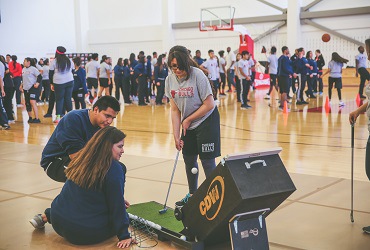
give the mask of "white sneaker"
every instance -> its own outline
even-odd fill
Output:
[[[23,107],[23,104],[17,104],[17,106],[18,108]]]
[[[270,99],[270,95],[266,94],[267,95],[263,98],[266,99]]]
[[[8,124],[14,124],[15,122],[15,120],[8,120]]]
[[[345,103],[341,101],[339,103],[339,107],[341,107],[345,106]]]

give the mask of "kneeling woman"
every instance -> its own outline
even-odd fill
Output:
[[[197,189],[198,183],[198,173],[192,174],[192,168],[198,168],[197,159],[199,154],[206,177],[208,177],[216,167],[215,158],[220,156],[220,119],[218,110],[215,104],[211,86],[207,77],[200,69],[193,67],[194,63],[190,57],[186,48],[182,46],[175,46],[170,50],[168,60],[172,74],[167,77],[165,83],[165,92],[171,103],[171,114],[174,137],[177,150],[182,150],[185,165],[189,188],[189,192],[182,201],[176,202],[176,206],[183,206]],[[182,134],[180,139],[180,126],[182,126]]]
[[[46,209],[44,214],[35,216],[30,222],[37,228],[42,228],[46,222],[49,222],[57,233],[73,244],[82,245],[97,244],[117,234],[119,241],[117,245],[120,248],[129,247],[133,242],[128,231],[129,221],[124,198],[125,173],[126,169],[119,162],[120,157],[124,152],[124,139],[126,135],[115,127],[107,127],[98,131],[85,146],[77,157],[73,159],[66,170],[67,181],[63,187],[61,192],[53,201],[50,208]]]

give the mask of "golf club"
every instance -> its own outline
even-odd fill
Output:
[[[173,179],[177,164],[180,151],[177,151],[177,153],[172,174],[169,185],[168,190],[165,201],[163,209],[159,210],[159,213],[162,214],[166,213],[168,208],[166,207],[168,206],[166,206],[170,191]]]
[[[353,181],[354,175],[354,127],[355,123],[351,123],[351,209],[350,218],[352,223],[354,222],[353,211],[353,193],[354,179]]]

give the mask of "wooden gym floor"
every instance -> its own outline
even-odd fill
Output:
[[[348,113],[356,108],[357,87],[345,87],[343,92],[344,108],[339,109],[336,91],[334,90],[331,113],[326,113],[324,108],[327,89],[323,97],[310,101],[310,105],[302,106],[292,105],[289,115],[278,111],[276,102],[271,100],[271,107],[263,98],[267,89],[257,90],[250,95],[252,110],[241,110],[235,100],[235,93],[228,94],[226,98],[220,98],[222,155],[253,150],[262,150],[274,147],[282,147],[281,157],[298,190],[267,218],[268,235],[271,249],[369,249],[370,236],[362,234],[362,227],[370,225],[370,197],[365,195],[370,188],[364,169],[365,149],[368,136],[366,115],[360,115],[355,130],[355,186],[354,211],[355,223],[350,222],[350,197],[351,139]],[[56,234],[50,225],[46,225],[45,230],[34,230],[28,221],[35,214],[43,211],[60,191],[62,185],[51,180],[46,176],[39,165],[42,150],[55,127],[50,118],[41,118],[42,124],[28,124],[25,109],[17,108],[17,122],[11,125],[11,130],[0,131],[0,233],[0,249],[77,249]],[[125,141],[125,154],[121,159],[128,168],[125,196],[133,204],[152,200],[160,202],[164,201],[176,153],[171,130],[170,109],[168,104],[164,106],[123,106],[113,125],[122,130],[128,135]],[[173,204],[187,193],[187,183],[183,163],[180,159],[168,203]],[[87,246],[83,249],[115,249],[116,237],[95,246]],[[178,249],[178,247],[167,243],[160,242],[156,249]],[[39,106],[41,117],[47,111],[47,106]],[[205,179],[201,170],[200,179]],[[230,249],[227,244],[222,249]],[[136,245],[131,249],[139,249]]]

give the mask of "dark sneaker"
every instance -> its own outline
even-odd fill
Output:
[[[138,106],[147,106],[149,104],[145,103],[142,103],[138,104]]]
[[[33,119],[32,123],[41,123],[40,119],[35,119],[37,118]]]
[[[363,227],[363,232],[369,234],[370,234],[370,226],[366,226],[368,227]]]
[[[188,201],[191,196],[189,192],[182,200],[175,203],[176,207],[181,207],[185,205]]]
[[[44,228],[45,223],[42,218],[41,214],[38,214],[36,215],[30,220],[29,221],[34,228],[39,229]]]
[[[51,118],[52,116],[52,114],[46,114],[45,113],[44,118]]]
[[[32,117],[29,117],[28,122],[28,123],[32,123],[33,121]]]
[[[7,130],[11,128],[8,124],[3,124],[2,127],[3,130]]]
[[[302,104],[310,104],[308,102],[304,101],[302,101]]]
[[[366,99],[366,96],[362,95],[360,95],[360,99]]]

